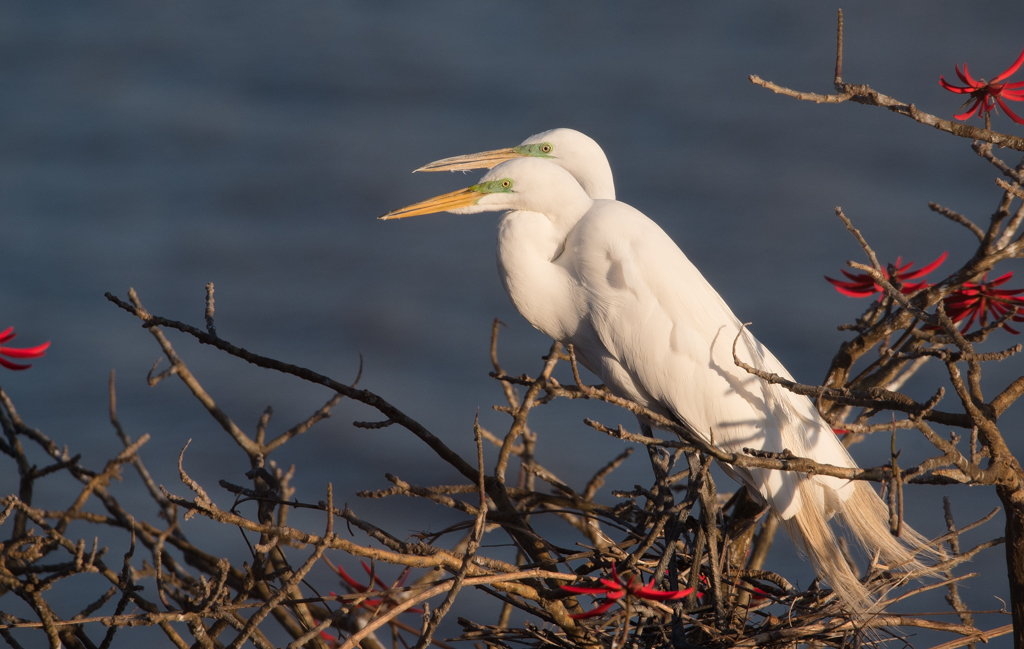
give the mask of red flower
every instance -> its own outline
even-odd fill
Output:
[[[363,585],[348,574],[341,566],[337,566],[336,570],[339,575],[354,592],[370,592],[372,584]],[[380,599],[375,599],[369,598],[361,601],[360,606],[367,609],[374,610],[381,606],[382,602],[386,606],[394,602],[390,598]],[[378,576],[374,575],[373,582],[383,590],[388,590],[389,586]],[[393,587],[400,587],[404,582],[409,572],[405,571]],[[419,613],[423,613],[422,609],[410,607],[406,612]],[[364,562],[361,563],[369,575],[371,571],[370,567]],[[337,596],[332,591],[331,596]]]
[[[19,348],[7,347],[0,345],[0,366],[13,370],[22,370],[30,368],[32,364],[22,364],[12,362],[2,357],[23,359],[24,358],[37,358],[45,355],[46,350],[50,345],[49,341],[31,348]],[[0,343],[8,342],[16,337],[12,326],[0,332]]]
[[[327,646],[331,649],[336,649],[342,646],[341,642],[339,641],[338,637],[325,631],[321,631],[319,635],[323,640],[327,641]],[[314,618],[314,622],[318,623],[319,625],[320,621]]]
[[[1024,119],[1012,112],[1003,100],[1024,101],[1024,81],[1006,84],[1002,82],[1008,77],[1014,74],[1024,62],[1024,50],[1016,61],[1006,70],[986,83],[984,79],[976,80],[970,76],[966,62],[962,73],[957,65],[955,68],[957,76],[967,86],[956,86],[947,82],[940,75],[940,85],[947,90],[959,94],[969,94],[971,98],[965,105],[970,104],[964,112],[953,116],[959,120],[966,120],[976,114],[980,117],[984,117],[999,105],[1014,122],[1024,125]]]
[[[882,270],[883,275],[897,288],[904,294],[909,294],[928,286],[926,281],[907,283],[913,280],[917,280],[931,272],[944,262],[948,253],[943,251],[942,255],[930,264],[914,271],[909,271],[914,262],[909,262],[901,266],[902,257],[898,257],[895,263]],[[859,298],[868,297],[876,293],[884,294],[883,290],[868,273],[853,274],[842,268],[841,272],[851,281],[843,281],[825,277],[827,281],[834,285],[837,291],[846,296]]]
[[[984,328],[990,314],[993,320],[998,320],[1014,308],[1019,311],[1008,319],[1017,322],[1024,322],[1024,298],[1016,296],[1024,293],[1024,289],[1008,290],[994,288],[1008,282],[1014,276],[1012,271],[992,281],[985,281],[986,274],[979,283],[966,282],[961,288],[944,299],[944,304],[947,314],[956,324],[966,319],[961,331],[965,332],[978,320],[980,326]],[[1014,335],[1020,333],[1004,322],[1002,327]]]
[[[612,569],[612,579],[603,578],[599,579],[600,587],[562,586],[563,590],[577,594],[604,595],[606,600],[590,611],[570,616],[575,619],[582,619],[598,616],[610,609],[618,599],[629,596],[656,601],[678,600],[685,597],[693,592],[693,588],[677,591],[662,591],[655,588],[651,585],[645,586],[637,580],[636,576],[631,574],[628,581],[624,582],[617,572],[614,563]]]

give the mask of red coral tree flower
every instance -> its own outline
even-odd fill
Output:
[[[24,370],[29,368],[33,365],[12,362],[3,357],[21,359],[36,358],[44,356],[46,351],[50,345],[49,341],[37,346],[26,348],[18,348],[3,346],[2,343],[8,342],[16,337],[12,326],[0,332],[0,366],[4,367],[11,370]]]
[[[319,635],[322,639],[326,641],[329,649],[336,649],[341,648],[342,644],[337,636],[329,633],[325,631],[321,631]],[[314,618],[314,620],[318,625],[320,621]]]
[[[1018,296],[1024,293],[1024,289],[1009,290],[995,288],[1008,282],[1014,276],[1012,271],[990,281],[986,281],[987,273],[979,283],[965,282],[962,287],[944,299],[945,310],[952,321],[956,323],[966,320],[960,330],[965,333],[977,321],[982,328],[987,324],[989,316],[996,322],[1012,310],[1016,310],[1016,314],[1011,316],[1002,324],[1002,328],[1015,335],[1021,333],[1008,325],[1008,321],[1024,322],[1024,298]]]
[[[933,271],[945,261],[948,253],[944,252],[935,261],[919,269],[911,271],[914,262],[909,262],[901,265],[903,257],[898,257],[895,264],[890,264],[882,272],[886,279],[904,294],[910,294],[928,286],[927,281],[913,282]],[[832,284],[838,292],[846,296],[860,298],[869,297],[876,293],[881,294],[879,300],[885,295],[881,286],[867,273],[853,273],[841,268],[841,272],[851,281],[838,280],[826,276],[825,279]]]
[[[371,592],[373,584],[384,590],[401,587],[404,583],[409,574],[409,569],[404,570],[397,581],[390,587],[378,576],[374,573],[365,561],[361,562],[364,569],[368,574],[373,575],[372,581],[364,585],[350,575],[340,566],[335,566],[328,561],[334,571],[338,574],[353,593]],[[357,606],[375,613],[381,610],[386,610],[398,602],[390,594],[382,598],[365,598]],[[343,645],[339,637],[324,630],[319,635],[327,644],[330,649],[337,649]],[[403,612],[423,614],[424,610],[420,608],[411,607]],[[334,591],[328,591],[332,597],[339,597]],[[314,620],[319,624],[319,620]]]
[[[400,577],[393,586],[389,587],[379,576],[373,574],[373,583],[362,584],[351,576],[339,565],[334,568],[338,574],[351,589],[353,593],[366,592],[371,592],[371,586],[375,584],[383,590],[399,587],[403,585],[408,575],[408,571],[404,571]],[[360,603],[360,607],[370,610],[375,610],[383,605],[386,607],[394,602],[389,598],[382,599],[378,598],[369,598],[364,600]],[[406,612],[419,613],[423,613],[422,609],[410,607]],[[361,562],[364,569],[369,575],[372,571],[365,562]],[[336,596],[334,592],[330,592],[331,596]]]
[[[983,79],[976,80],[970,76],[966,62],[961,73],[959,66],[955,66],[956,74],[966,86],[957,86],[947,82],[940,75],[940,85],[948,91],[959,94],[969,94],[970,98],[965,104],[966,110],[959,114],[953,115],[955,119],[963,121],[975,115],[986,119],[986,128],[988,128],[988,114],[995,109],[998,104],[1015,123],[1024,124],[1024,119],[1013,112],[1004,101],[1024,101],[1024,82],[1004,83],[1005,79],[1015,73],[1024,63],[1024,50],[1016,61],[1006,70],[987,82]]]
[[[693,592],[693,588],[676,591],[664,591],[656,589],[653,585],[643,585],[635,575],[630,574],[628,581],[624,581],[619,575],[613,563],[611,579],[603,578],[599,579],[600,586],[592,587],[564,585],[561,589],[575,594],[604,595],[606,600],[590,611],[580,614],[570,615],[575,619],[582,619],[598,616],[609,610],[618,600],[631,596],[637,598],[658,601],[664,601],[682,599]]]

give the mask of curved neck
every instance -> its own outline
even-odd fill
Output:
[[[615,199],[615,190],[610,168],[608,168],[606,173],[601,176],[590,179],[580,179],[584,188],[592,198],[599,199]]]
[[[536,328],[555,340],[566,340],[578,329],[584,310],[572,307],[575,297],[572,288],[572,280],[567,269],[557,262],[564,248],[567,230],[563,230],[564,224],[553,222],[547,215],[529,211],[511,211],[504,214],[499,224],[497,248],[497,264],[502,283],[515,308]],[[562,305],[560,309],[551,309],[552,304]]]

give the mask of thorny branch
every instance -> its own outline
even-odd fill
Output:
[[[554,626],[558,643],[584,646],[630,627],[581,625],[570,616],[586,609],[558,587],[592,573],[602,574],[613,561],[641,574],[666,575],[665,589],[692,583],[711,595],[712,607],[698,598],[675,612],[659,603],[637,601],[629,610],[646,620],[631,632],[641,643],[662,643],[673,633],[683,633],[696,642],[733,637],[732,643],[769,632],[772,617],[761,612],[776,606],[798,611],[812,638],[830,636],[817,625],[822,613],[840,621],[843,614],[824,591],[800,592],[777,574],[753,567],[745,572],[743,556],[732,551],[733,529],[753,529],[738,507],[715,513],[717,499],[706,461],[697,461],[696,448],[708,457],[749,466],[785,467],[824,472],[841,470],[794,457],[726,456],[679,425],[614,397],[602,388],[583,385],[563,386],[551,375],[561,357],[575,363],[572,349],[567,357],[552,347],[537,378],[497,376],[507,386],[524,385],[522,396],[511,391],[509,432],[500,438],[475,425],[478,455],[471,465],[416,422],[374,394],[316,376],[316,384],[341,387],[325,408],[333,406],[342,393],[376,405],[380,414],[410,430],[467,478],[466,484],[421,487],[392,476],[393,489],[366,495],[428,498],[471,520],[418,541],[404,541],[329,501],[313,505],[285,497],[285,474],[264,458],[295,437],[285,432],[269,443],[238,428],[237,445],[253,461],[252,488],[221,480],[221,485],[241,500],[229,510],[219,507],[216,496],[186,472],[184,451],[179,461],[180,479],[193,495],[185,499],[164,488],[153,494],[165,519],[160,525],[129,517],[104,486],[112,468],[131,461],[146,476],[138,454],[142,437],[100,472],[86,472],[37,430],[29,434],[11,406],[0,411],[9,447],[24,436],[63,462],[61,471],[76,471],[90,495],[101,496],[107,515],[90,514],[76,500],[67,510],[45,511],[13,496],[4,501],[6,519],[17,512],[44,534],[26,537],[17,554],[0,554],[7,567],[30,547],[38,547],[36,562],[61,547],[80,556],[60,578],[100,568],[99,552],[84,553],[84,544],[63,536],[58,527],[62,520],[132,531],[156,561],[119,576],[107,570],[122,602],[131,601],[145,612],[94,617],[85,612],[74,620],[62,620],[45,610],[37,622],[9,618],[0,628],[7,631],[38,624],[49,637],[85,636],[90,624],[102,623],[113,629],[157,624],[177,646],[188,646],[177,624],[203,645],[234,629],[233,647],[249,638],[259,646],[271,646],[263,628],[271,619],[294,639],[292,646],[384,646],[375,634],[383,628],[414,636],[426,647],[447,609],[456,603],[460,589],[473,588]],[[685,443],[591,425],[649,449],[656,482],[649,490],[639,486],[614,507],[595,502],[604,481],[629,453],[600,466],[579,492],[527,455],[522,441],[528,412],[560,397],[609,400],[682,437]],[[371,585],[350,595],[334,596],[304,591],[305,578],[326,551],[427,572],[431,580],[380,590]],[[238,565],[208,555],[184,536],[182,525],[197,515],[259,535],[250,563]],[[556,491],[552,494],[511,483],[483,467],[482,440],[491,439],[499,446],[498,463],[507,467],[513,457]],[[572,551],[541,537],[528,520],[554,514],[587,539]],[[288,508],[320,510],[327,518],[327,534],[307,532],[267,517],[266,512]],[[484,535],[503,529],[522,551],[515,564],[483,554]],[[229,417],[207,406],[212,401],[164,335],[157,342],[193,384],[189,387],[218,423]],[[402,614],[436,596],[446,600],[420,632],[399,620]],[[533,637],[529,626],[517,630],[503,614],[500,628],[463,623],[467,640],[485,629],[524,640]],[[220,337],[216,338],[232,354],[309,379],[311,371],[241,352]],[[331,532],[331,513],[366,535],[362,543]],[[194,335],[207,333],[147,313],[134,295],[133,313]],[[673,474],[674,459],[686,450],[700,470]],[[6,586],[32,600],[27,571]],[[448,550],[438,543],[450,533],[471,530],[465,541]],[[891,480],[891,467],[878,467],[851,477]],[[155,579],[157,602],[145,598],[134,584]],[[247,500],[258,501],[254,519],[243,515],[236,508]],[[675,485],[689,476],[689,486],[679,501],[672,495]],[[111,418],[119,435],[128,440],[112,402]],[[322,419],[320,411],[292,430],[305,430]],[[694,525],[690,512],[697,503],[705,514]],[[907,482],[919,477],[912,467],[900,471]],[[61,542],[51,548],[36,540],[58,537]],[[673,616],[685,611],[692,621],[681,625]],[[292,554],[311,547],[292,569]],[[270,424],[267,414],[256,425],[261,432]],[[184,571],[185,564],[199,570],[199,576]],[[367,610],[366,603],[377,598],[382,602]],[[976,634],[982,631],[964,626],[963,633]],[[968,470],[971,462],[955,457]]]

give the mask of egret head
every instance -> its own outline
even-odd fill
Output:
[[[462,214],[496,211],[526,211],[542,213],[555,220],[569,219],[575,221],[587,211],[593,202],[572,175],[565,170],[547,160],[527,157],[507,161],[496,166],[483,177],[480,182],[470,187],[438,196],[385,214],[379,218],[387,220],[445,211]]]
[[[615,199],[615,192],[611,169],[603,150],[593,139],[573,129],[560,128],[543,132],[529,137],[519,146],[438,160],[420,168],[415,171],[462,171],[481,168],[491,168],[503,162],[518,158],[538,158],[550,160],[568,171],[593,199]]]

